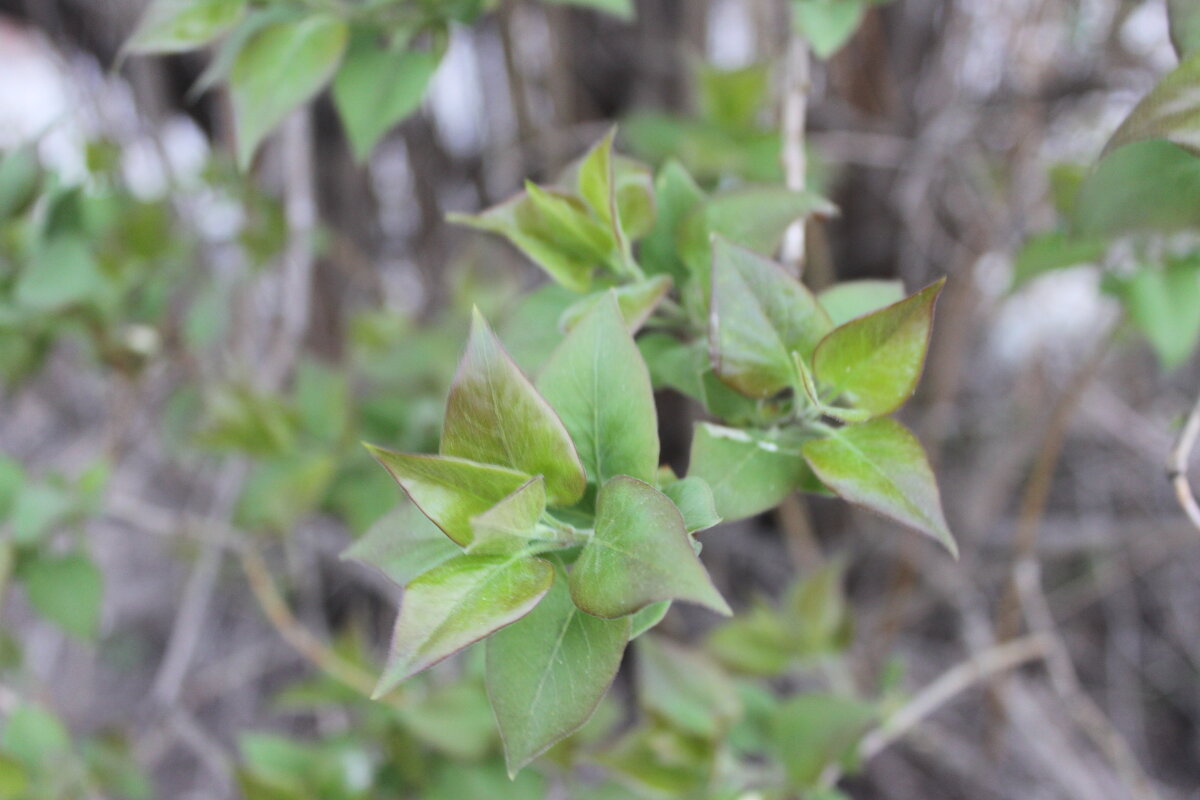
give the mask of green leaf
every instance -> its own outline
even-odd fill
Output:
[[[29,544],[37,541],[71,512],[72,499],[67,492],[55,485],[39,483],[25,485],[13,502],[11,519],[13,539],[19,544]]]
[[[30,604],[38,614],[57,625],[69,634],[85,640],[94,639],[99,626],[104,575],[86,555],[76,554],[58,557],[37,557],[21,566],[20,577],[25,587]]]
[[[1200,226],[1200,159],[1178,145],[1165,141],[1146,141],[1120,147],[1102,159],[1079,190],[1073,216],[1074,229],[1081,237],[1102,236],[1144,231],[1172,232]]]
[[[707,797],[705,790],[712,781],[712,770],[716,755],[715,743],[699,737],[693,737],[660,724],[652,724],[634,729],[597,756],[597,761],[617,774],[622,783],[629,784],[636,790],[635,797],[670,798]]]
[[[272,528],[281,532],[290,530],[305,515],[314,509],[321,501],[336,469],[336,460],[329,452],[318,450],[314,452],[297,452],[255,465],[244,485],[235,510],[234,524],[242,528]]]
[[[1076,238],[1066,232],[1056,231],[1033,236],[1026,242],[1016,256],[1012,284],[1014,290],[1029,281],[1047,272],[1081,265],[1098,263],[1107,251],[1108,242],[1101,238]]]
[[[582,551],[570,575],[571,595],[578,607],[590,614],[609,619],[631,614],[653,603],[669,600],[684,600],[702,605],[727,616],[732,613],[694,552],[680,512],[668,498],[648,484],[628,476],[618,476],[608,481],[598,492],[595,532]]]
[[[797,444],[778,440],[763,432],[737,429],[706,423],[696,425],[687,474],[705,480],[711,488],[717,513],[727,522],[751,516],[773,508],[793,491],[802,488],[809,490],[817,487]]]
[[[564,314],[578,299],[578,295],[557,284],[549,283],[523,296],[498,327],[498,333],[514,360],[526,374],[536,374],[561,342],[562,336],[558,327]]]
[[[819,479],[844,499],[902,523],[936,539],[957,557],[957,547],[943,515],[937,484],[920,443],[903,425],[889,418],[881,418],[859,425],[848,425],[831,432],[828,438],[812,440],[803,445],[803,455]]]
[[[557,579],[542,602],[527,616],[494,635],[487,643],[487,689],[503,741],[510,776],[514,774],[556,742],[574,732],[587,722],[616,675],[630,632],[630,619],[605,620],[583,613],[572,602],[565,573],[560,568]]]
[[[734,131],[751,130],[755,128],[757,119],[766,103],[769,86],[769,71],[764,64],[755,64],[732,70],[721,69],[702,63],[697,74],[701,115],[722,127]]]
[[[350,559],[377,569],[398,585],[404,586],[417,577],[461,553],[460,547],[453,542],[413,503],[405,502],[379,520],[361,537],[342,553],[342,559]]]
[[[710,651],[728,668],[746,674],[765,677],[771,677],[783,674],[787,669],[796,655],[789,632],[779,613],[760,601],[747,612],[739,612],[736,618],[725,623],[712,631],[707,642]]]
[[[901,302],[846,323],[830,332],[817,348],[813,357],[813,373],[819,384],[831,387],[835,394],[846,397],[855,408],[866,410],[877,416],[890,413],[903,404],[913,393],[923,368],[932,325],[934,304],[946,280],[942,279]]]
[[[21,464],[16,460],[0,454],[0,520],[8,520],[20,497],[24,494],[23,490],[26,483],[25,471]]]
[[[344,373],[332,367],[313,360],[305,360],[299,364],[296,372],[294,393],[301,428],[325,444],[336,445],[346,432],[350,418],[350,402],[348,380]]]
[[[661,491],[672,500],[683,516],[685,526],[689,533],[705,530],[714,526],[722,521],[716,510],[714,497],[711,488],[702,478],[690,476],[683,479],[671,481],[661,486]]]
[[[770,255],[778,250],[785,232],[794,221],[813,213],[832,214],[837,210],[829,201],[814,193],[794,191],[774,186],[740,188],[716,194],[701,203],[685,218],[678,231],[679,252],[695,279],[703,286],[709,286],[712,259],[711,237],[717,235],[762,255]]]
[[[35,258],[25,266],[18,278],[13,294],[16,303],[23,308],[39,312],[54,312],[89,301],[105,289],[105,280],[95,259],[94,248],[84,235],[55,235],[37,247]]]
[[[1183,59],[1200,50],[1200,7],[1192,0],[1167,0],[1168,13],[1171,40],[1179,57]]]
[[[647,636],[639,640],[637,647],[637,684],[639,705],[654,717],[665,720],[673,727],[690,735],[713,741],[719,740],[740,717],[742,709],[735,685],[721,669],[702,653],[684,648],[659,637]]]
[[[808,39],[816,56],[822,59],[831,57],[846,44],[858,28],[866,11],[866,4],[860,0],[792,0],[794,30]]]
[[[1172,370],[1184,365],[1195,350],[1200,336],[1200,256],[1192,258],[1172,260],[1161,268],[1143,267],[1127,278],[1117,284],[1117,292],[1133,323],[1148,340],[1165,369]]]
[[[610,294],[590,311],[567,336],[544,368],[537,385],[543,396],[561,416],[585,467],[589,481],[600,485],[617,475],[629,475],[644,480],[652,480],[658,467],[659,447],[656,412],[649,374],[626,326],[614,294]]]
[[[370,452],[401,486],[419,509],[456,543],[465,547],[472,541],[471,519],[485,512],[526,483],[531,476],[513,470],[454,457],[405,454],[366,445]]]
[[[0,754],[0,797],[4,800],[18,800],[28,796],[30,780],[26,767],[15,759],[6,755]]]
[[[230,74],[230,93],[238,139],[238,163],[244,169],[248,168],[255,152],[267,134],[291,112],[314,97],[335,73],[347,43],[348,28],[342,20],[326,14],[314,14],[295,21],[275,23],[256,33],[238,54]]]
[[[606,300],[610,293],[615,294],[624,320],[631,333],[636,333],[649,318],[670,290],[672,283],[670,276],[660,275],[644,281],[640,281],[595,293],[574,303],[565,310],[558,321],[558,327],[565,332],[569,332],[590,312],[598,305]]]
[[[544,475],[547,495],[553,505],[572,505],[581,497],[586,485],[584,469],[566,428],[555,412],[513,362],[476,309],[466,352],[461,361],[448,399],[441,443],[441,454],[518,469],[528,476]]]
[[[58,717],[36,706],[20,704],[8,711],[0,738],[0,749],[27,764],[45,766],[60,764],[70,756],[71,742],[68,730]]]
[[[837,283],[817,295],[818,302],[826,312],[835,327],[904,299],[905,295],[903,283],[897,280],[862,279]]]
[[[477,679],[458,681],[437,687],[414,704],[406,704],[399,714],[404,726],[421,742],[454,759],[462,761],[477,761],[486,757],[495,745],[495,721],[481,682]]]
[[[630,642],[655,627],[663,620],[670,609],[671,601],[662,601],[650,605],[636,612],[628,618],[631,620]]]
[[[525,182],[526,195],[539,214],[549,237],[556,245],[569,251],[589,255],[596,263],[605,260],[613,250],[615,240],[610,229],[590,215],[587,206],[575,196],[564,192],[542,188],[530,181]]]
[[[29,208],[37,197],[42,183],[42,171],[35,145],[28,144],[8,151],[0,162],[0,223],[21,214]]]
[[[376,145],[391,128],[418,109],[428,85],[440,62],[440,54],[401,46],[382,47],[374,30],[352,38],[344,60],[333,82],[333,98],[356,159],[364,163]]]
[[[535,534],[535,528],[546,507],[546,495],[543,477],[539,475],[531,479],[511,494],[485,512],[472,518],[471,523],[474,536],[467,551],[471,553],[497,555],[514,552],[526,548]]]
[[[574,292],[586,292],[590,288],[594,269],[609,258],[609,249],[600,250],[577,239],[560,239],[552,221],[546,218],[543,210],[537,207],[528,193],[523,192],[510,199],[475,215],[453,213],[446,216],[448,221],[503,236],[540,267],[557,283]],[[551,190],[545,191],[568,202],[569,195]]]
[[[197,49],[232,29],[242,18],[246,10],[246,0],[155,0],[146,11],[137,29],[126,46],[129,52],[151,54],[176,53]]]
[[[560,5],[569,5],[593,9],[607,13],[627,21],[632,21],[635,16],[635,8],[633,0],[544,0],[547,4]]]
[[[639,253],[640,261],[647,274],[668,274],[679,284],[687,277],[686,267],[679,255],[677,244],[679,230],[683,221],[704,198],[704,193],[680,163],[673,158],[663,165],[655,179],[655,194],[658,207],[658,213],[654,226],[641,243]]]
[[[444,563],[411,582],[405,590],[396,624],[388,663],[373,696],[380,697],[408,678],[529,613],[549,590],[554,578],[554,567],[546,560],[525,556],[462,555]]]
[[[845,574],[845,562],[836,558],[792,585],[783,604],[784,616],[796,656],[809,656],[837,652],[848,647],[851,621],[843,589]]]
[[[796,384],[791,354],[796,351],[807,361],[818,343],[832,328],[829,318],[808,289],[777,264],[751,251],[718,237],[713,240],[712,293],[709,321],[709,340],[714,371],[723,381],[747,396],[768,397]]]
[[[801,694],[791,698],[776,709],[771,726],[775,754],[786,769],[791,785],[802,789],[815,788],[826,766],[844,762],[851,757],[859,741],[879,717],[874,706],[851,698],[817,694]]]
[[[1107,154],[1124,145],[1147,140],[1166,140],[1186,149],[1196,155],[1200,154],[1200,52],[1187,57],[1170,73],[1163,78],[1148,95],[1139,102],[1106,144],[1104,152]]]

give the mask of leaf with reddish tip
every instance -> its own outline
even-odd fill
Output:
[[[410,583],[405,591],[395,628],[389,661],[374,693],[375,697],[382,696],[406,679],[503,627],[516,621],[532,611],[549,589],[554,579],[554,566],[543,559],[526,556],[463,555],[444,563]]]
[[[578,455],[563,423],[504,350],[494,333],[476,309],[466,352],[460,364],[448,399],[441,443],[441,454],[491,464],[499,464],[532,475],[544,475],[547,495],[553,505],[571,505],[579,500],[586,485],[586,476]]]
[[[682,516],[670,499],[648,484],[627,476],[618,476],[607,482],[598,493],[595,531],[581,553],[570,575],[571,595],[577,606],[588,613],[604,618],[614,618],[632,614],[651,604],[667,600],[683,600],[703,605],[725,615],[732,614],[693,549]]]
[[[835,329],[822,340],[813,357],[813,374],[820,385],[831,387],[839,395],[843,396],[856,408],[866,410],[877,416],[891,413],[904,403],[915,389],[923,368],[931,330],[935,302],[944,284],[943,279],[912,296],[868,315],[854,319]]]
[[[509,773],[514,774],[556,742],[577,730],[589,719],[615,677],[630,633],[630,619],[604,620],[582,612],[572,602],[567,585],[567,574],[560,569],[553,587],[533,612],[489,638],[487,645],[487,688],[503,742]]]
[[[777,264],[758,254],[718,237],[713,241],[712,294],[709,319],[710,354],[715,373],[726,383],[747,396],[767,397],[793,385],[796,380],[791,353],[798,353],[807,360],[832,324],[809,290]]]
[[[844,499],[902,523],[936,539],[957,557],[957,546],[945,520],[935,477],[920,443],[908,429],[891,418],[881,418],[859,425],[848,425],[833,431],[827,438],[808,441],[802,448],[805,459],[822,482]]]
[[[453,541],[462,546],[470,544],[472,537],[471,518],[485,512],[523,485],[531,476],[510,469],[451,457],[399,453],[366,445],[371,454],[384,466],[426,516],[440,527]]]

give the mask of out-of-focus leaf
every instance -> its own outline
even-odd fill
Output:
[[[296,108],[313,98],[333,76],[341,60],[348,38],[348,29],[345,22],[331,15],[313,14],[298,20],[273,23],[253,35],[238,54],[230,72],[231,99],[238,136],[238,161],[243,169],[248,168],[256,150],[268,133]]]
[[[863,424],[848,425],[834,431],[826,438],[808,441],[803,446],[803,455],[819,479],[844,499],[909,526],[934,538],[957,557],[957,547],[943,515],[937,484],[923,449],[916,437],[901,424],[889,418],[879,418]]]
[[[553,744],[579,729],[589,718],[616,675],[630,632],[630,619],[603,620],[582,612],[572,603],[565,572],[560,567],[556,581],[538,607],[522,619],[498,632],[487,641],[487,678],[488,692],[503,739],[509,773],[514,774]]]
[[[21,565],[19,576],[24,585],[31,605],[41,616],[57,625],[65,631],[81,639],[89,640],[95,637],[99,625],[103,587],[103,575],[90,558],[80,554],[57,557],[38,557]]]
[[[31,144],[13,149],[5,154],[0,163],[0,222],[24,213],[36,198],[42,182],[42,172],[35,147]]]
[[[423,50],[381,45],[374,30],[353,37],[333,83],[333,99],[358,162],[366,161],[374,147],[392,127],[407,117],[419,107],[428,85],[440,62],[439,54]]]
[[[1104,255],[1109,244],[1101,238],[1075,238],[1064,232],[1051,232],[1031,237],[1016,255],[1012,285],[1014,290],[1034,278],[1051,271],[1087,264],[1096,264]]]
[[[521,555],[507,556],[462,555],[444,563],[411,582],[405,591],[395,629],[388,663],[374,693],[376,697],[382,696],[408,678],[529,613],[548,591],[554,579],[554,567],[545,560]]]
[[[499,335],[514,360],[526,374],[537,374],[562,340],[559,325],[566,311],[579,301],[579,294],[553,283],[549,283],[524,296],[498,326]]]
[[[461,553],[461,549],[452,541],[412,503],[404,502],[376,523],[342,554],[342,558],[354,560],[377,569],[398,585],[404,586],[417,577]]]
[[[129,51],[136,53],[174,53],[197,49],[232,29],[240,21],[246,10],[246,0],[155,0],[146,11],[137,29],[126,46]]]
[[[1167,0],[1171,40],[1179,57],[1183,59],[1200,50],[1200,6],[1192,0]]]
[[[593,9],[607,13],[627,21],[633,20],[636,12],[633,0],[543,0],[549,4],[564,5],[569,5]]]
[[[846,323],[830,332],[817,347],[812,360],[812,372],[820,385],[831,387],[836,395],[844,396],[854,408],[865,410],[876,416],[890,413],[900,407],[913,393],[922,371],[932,327],[934,306],[944,284],[942,279],[907,299]]]
[[[772,721],[772,736],[775,754],[785,767],[791,784],[802,789],[815,787],[824,769],[831,764],[840,764],[851,756],[860,739],[877,719],[879,713],[872,705],[849,698],[830,695],[800,694],[779,705]]]
[[[600,763],[616,773],[622,782],[633,786],[638,795],[656,798],[677,798],[692,797],[708,785],[716,747],[713,743],[700,737],[692,737],[663,725],[651,725],[634,729],[596,758]]]
[[[905,297],[903,282],[896,280],[863,279],[837,283],[817,295],[818,302],[828,315],[834,326],[840,326],[851,320],[900,301]]]
[[[317,507],[322,500],[336,467],[336,460],[328,453],[319,451],[294,453],[256,465],[245,484],[235,510],[235,522],[239,527],[252,528],[266,527],[281,532],[290,531],[300,519]]]
[[[733,619],[714,629],[707,640],[708,648],[719,661],[729,668],[745,674],[768,677],[782,674],[796,656],[793,639],[779,613],[760,601],[747,611],[741,612]]]
[[[1124,145],[1147,140],[1167,140],[1188,150],[1196,155],[1200,155],[1200,54],[1195,53],[1184,58],[1174,70],[1163,78],[1147,96],[1141,100],[1113,135],[1105,147],[1105,155]],[[1190,16],[1197,13],[1194,9]]]
[[[588,296],[574,303],[565,310],[559,318],[558,325],[561,330],[568,332],[572,329],[593,309],[611,293],[615,294],[624,320],[631,333],[636,333],[642,326],[666,296],[673,284],[669,276],[659,275],[647,280],[623,285]]]
[[[1143,141],[1120,147],[1104,157],[1079,190],[1073,217],[1075,232],[1082,237],[1107,236],[1144,231],[1171,232],[1200,226],[1200,159],[1178,145],[1165,141]]]
[[[546,779],[536,771],[526,770],[511,779],[507,774],[502,760],[489,760],[464,768],[463,764],[446,761],[434,767],[432,779],[421,794],[422,800],[463,800],[467,798],[503,798],[507,800],[543,800],[547,795]]]
[[[1200,258],[1172,260],[1160,268],[1145,266],[1128,278],[1115,283],[1115,288],[1132,321],[1151,344],[1164,368],[1171,370],[1183,365],[1193,353],[1200,338]]]
[[[666,721],[673,727],[690,735],[714,741],[719,740],[737,720],[742,711],[735,685],[721,669],[702,653],[690,650],[655,636],[647,636],[639,640],[637,647],[638,704],[650,714]]]
[[[104,277],[96,261],[92,245],[82,235],[64,235],[51,237],[36,249],[34,258],[21,273],[14,290],[14,298],[21,307],[40,312],[52,312],[89,301],[104,289]]]
[[[769,81],[769,71],[764,64],[753,64],[746,67],[729,70],[721,69],[708,65],[702,65],[697,73],[701,113],[707,118],[724,127],[737,130],[753,128],[757,117],[766,104]]]
[[[420,741],[457,760],[464,761],[476,761],[485,757],[495,744],[495,723],[486,693],[477,679],[460,681],[435,688],[415,703],[407,704],[399,713],[407,729]]]
[[[668,274],[679,284],[686,276],[686,268],[678,253],[677,244],[678,229],[685,218],[704,197],[704,193],[682,165],[672,158],[660,170],[655,179],[655,193],[658,209],[655,225],[640,244],[639,260],[648,274]]]
[[[72,499],[66,491],[55,485],[44,483],[27,484],[14,498],[11,517],[13,538],[17,543],[26,544],[35,542],[71,512]]]
[[[816,56],[825,60],[833,55],[845,45],[856,31],[865,13],[867,6],[863,0],[792,0],[793,24],[795,31],[808,39]]]
[[[713,242],[712,291],[709,319],[709,340],[714,371],[724,381],[748,397],[767,397],[795,384],[792,353],[799,353],[807,362],[820,341],[832,328],[829,318],[808,289],[777,264],[750,250],[733,245],[723,238],[715,237]]]
[[[542,475],[545,479],[547,494],[552,504],[571,505],[582,496],[588,478],[566,428],[553,409],[520,371],[476,309],[467,349],[460,364],[448,398],[441,442],[441,454],[491,464],[498,464],[524,472],[527,476]]]
[[[816,490],[815,479],[804,461],[798,445],[776,440],[766,433],[720,426],[709,423],[701,423],[696,426],[687,475],[704,479],[711,487],[717,512],[726,522],[741,519],[773,508],[786,496],[797,489]]]
[[[680,512],[668,498],[648,484],[626,476],[618,476],[607,482],[598,492],[595,531],[584,548],[570,575],[571,595],[577,606],[588,613],[605,618],[615,618],[631,614],[653,603],[676,599],[700,604],[726,615],[732,613],[693,550]]]
[[[652,480],[658,467],[659,449],[657,418],[649,374],[626,326],[615,293],[599,301],[567,336],[538,377],[537,387],[562,419],[576,447],[590,482],[601,485],[616,475],[628,475],[645,481]]]

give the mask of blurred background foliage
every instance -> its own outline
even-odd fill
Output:
[[[169,3],[0,0],[0,798],[744,798],[1189,798],[1200,783],[1200,547],[1161,477],[1176,426],[1194,400],[1200,332],[1200,175],[1193,116],[1157,113],[1195,85],[1196,12],[1176,0],[790,0],[634,0]],[[848,278],[900,279],[911,291],[948,274],[926,378],[904,417],[929,447],[963,556],[957,565],[889,523],[820,498],[797,499],[705,538],[705,561],[739,616],[721,625],[694,609],[672,608],[656,636],[640,639],[592,722],[509,782],[486,697],[478,648],[412,681],[382,704],[363,697],[380,666],[404,574],[368,571],[341,553],[386,561],[389,533],[427,525],[358,443],[365,440],[416,453],[436,450],[445,393],[477,304],[527,371],[547,358],[573,294],[549,286],[515,248],[444,220],[491,207],[532,179],[545,183],[618,123],[618,149],[657,168],[673,158],[719,198],[705,224],[733,219],[740,190],[782,181],[780,118],[789,38],[798,33],[811,44],[807,187],[831,198],[839,213],[809,221],[807,282],[816,290]],[[1025,624],[1053,657],[990,684],[952,670],[1020,633]],[[664,460],[683,475],[697,408],[679,392],[658,394]],[[888,725],[943,675],[972,685],[894,744]],[[1021,577],[1033,569],[1047,614],[1021,622]],[[1154,86],[1159,101],[1121,124]]]

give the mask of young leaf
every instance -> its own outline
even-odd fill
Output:
[[[646,280],[624,285],[588,296],[574,303],[564,311],[558,322],[558,327],[565,332],[569,332],[591,311],[599,304],[605,301],[610,292],[615,294],[624,320],[631,333],[636,333],[649,318],[670,290],[672,282],[669,276],[660,275]]]
[[[877,416],[890,413],[904,403],[915,389],[923,367],[931,329],[934,305],[944,283],[942,279],[911,297],[866,316],[855,319],[833,330],[822,340],[813,357],[813,374],[819,383],[833,388],[836,394],[845,396],[854,407],[868,411]]]
[[[709,284],[712,259],[711,240],[714,234],[723,237],[731,242],[764,255],[773,253],[777,250],[788,227],[796,220],[813,213],[832,214],[837,210],[829,201],[813,193],[794,191],[774,186],[754,186],[727,191],[712,196],[695,207],[682,223],[677,234],[679,252],[690,272],[703,287]]]
[[[460,214],[448,214],[448,221],[504,236],[560,285],[574,292],[586,292],[591,287],[593,269],[607,259],[609,250],[598,252],[592,249],[570,248],[556,235],[556,231],[527,193],[523,192],[514,197],[476,215]],[[565,199],[566,195],[545,190]]]
[[[564,424],[507,354],[476,308],[467,348],[458,368],[448,399],[440,449],[443,455],[510,467],[531,475],[544,475],[547,495],[553,505],[572,505],[582,496],[586,483],[584,470]]]
[[[375,523],[367,532],[342,553],[341,558],[353,560],[376,569],[398,585],[404,586],[420,575],[460,554],[462,550],[452,541],[413,503],[405,502]]]
[[[618,476],[608,481],[598,492],[595,532],[583,549],[570,575],[571,596],[580,609],[599,617],[614,618],[632,614],[653,603],[676,599],[700,604],[726,615],[732,613],[693,550],[681,515],[670,499],[648,484],[628,476]]]
[[[94,639],[99,625],[103,587],[103,576],[92,560],[84,555],[77,554],[58,557],[38,557],[21,566],[19,576],[25,588],[30,604],[37,613],[75,637],[86,640]]]
[[[650,605],[636,612],[629,617],[631,621],[630,641],[636,639],[646,632],[657,626],[665,617],[671,606],[671,601],[662,601]]]
[[[315,14],[296,21],[276,23],[260,31],[249,40],[234,62],[230,75],[231,102],[238,135],[238,163],[244,169],[248,167],[255,152],[266,135],[292,111],[315,96],[333,75],[341,59],[348,37],[346,22],[330,15]]]
[[[437,53],[404,47],[386,47],[380,45],[374,32],[352,38],[343,62],[333,82],[333,99],[356,158],[360,163],[366,161],[374,147],[391,128],[418,109],[427,87],[440,62],[440,57]]]
[[[613,250],[615,240],[610,230],[591,216],[586,207],[577,197],[557,190],[544,189],[531,181],[526,181],[525,187],[526,195],[540,216],[547,234],[556,245],[567,251],[589,257],[597,263],[606,259]]]
[[[722,521],[716,510],[712,490],[704,480],[695,476],[690,476],[683,479],[671,481],[661,486],[661,491],[668,496],[680,511],[689,534],[711,528]]]
[[[866,279],[840,282],[817,294],[817,301],[829,316],[833,326],[840,326],[851,320],[903,300],[905,296],[903,282],[896,280],[885,280]]]
[[[402,487],[419,509],[457,544],[467,547],[472,539],[471,518],[487,511],[528,481],[530,476],[507,468],[475,462],[455,457],[403,454],[367,445],[369,451]]]
[[[1172,260],[1161,268],[1143,267],[1117,285],[1117,290],[1132,322],[1145,335],[1165,369],[1172,370],[1184,364],[1194,351],[1200,336],[1200,258]]]
[[[686,267],[679,255],[677,245],[677,235],[682,222],[695,207],[704,199],[704,193],[680,163],[672,158],[663,165],[655,179],[655,195],[658,207],[658,213],[654,226],[640,244],[639,257],[643,267],[648,274],[666,274],[672,276],[678,285],[687,275]]]
[[[831,764],[838,764],[850,757],[859,740],[878,718],[878,712],[873,706],[854,699],[832,695],[802,694],[793,697],[778,707],[772,721],[772,741],[776,756],[785,765],[791,786],[803,789],[815,788],[823,771]]]
[[[1108,154],[1121,146],[1141,141],[1159,139],[1167,140],[1200,156],[1200,100],[1197,96],[1197,87],[1200,83],[1200,53],[1194,53],[1183,60],[1172,72],[1165,76],[1147,96],[1141,100],[1113,135],[1105,147],[1104,153]]]
[[[560,568],[556,581],[540,604],[527,616],[497,633],[487,641],[487,689],[504,745],[509,774],[514,774],[556,742],[577,730],[587,722],[616,675],[630,632],[630,619],[605,620],[583,613],[572,602],[565,573]]]
[[[701,422],[696,428],[691,448],[688,475],[703,478],[711,488],[717,513],[726,521],[741,519],[774,508],[785,496],[798,489],[816,489],[817,485],[798,447],[789,443],[774,441],[764,433],[730,428]]]
[[[548,591],[554,579],[554,566],[542,559],[525,556],[462,555],[444,563],[411,582],[405,591],[395,628],[389,661],[374,693],[375,697],[382,696],[409,677],[528,614]]]
[[[526,547],[546,506],[546,493],[542,475],[531,479],[510,495],[485,512],[473,518],[471,522],[474,536],[467,552],[481,554],[503,554],[516,551]]]
[[[560,415],[576,446],[590,481],[600,486],[616,475],[628,475],[644,480],[652,480],[658,467],[659,445],[655,407],[649,375],[624,321],[614,293],[609,293],[578,324],[563,341],[539,376],[537,386],[545,398]]]
[[[155,0],[146,11],[126,47],[130,53],[159,54],[183,52],[201,47],[230,30],[239,22],[246,10],[246,0]]]
[[[957,547],[943,515],[937,484],[920,443],[903,425],[889,418],[881,418],[859,425],[848,425],[833,431],[827,438],[808,441],[803,446],[803,455],[819,479],[844,499],[909,526],[936,539],[957,557]]]
[[[861,0],[792,0],[793,26],[796,32],[808,39],[816,56],[827,60],[846,44],[858,28],[866,11],[866,4]]]
[[[736,722],[742,711],[735,685],[719,667],[701,653],[689,650],[658,637],[650,636],[641,639],[637,646],[638,705],[657,718],[667,720],[673,727],[690,735],[716,741]]]
[[[709,319],[709,343],[714,371],[723,381],[747,396],[768,397],[794,384],[793,351],[809,360],[817,345],[832,327],[827,315],[807,289],[777,264],[749,250],[716,236],[713,243],[712,292]]]

